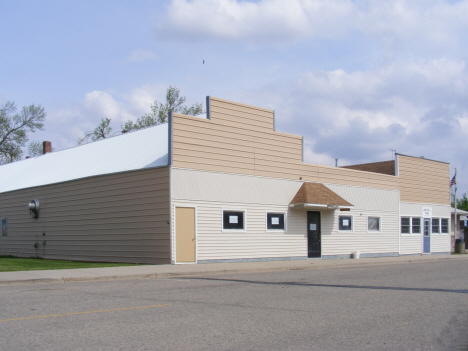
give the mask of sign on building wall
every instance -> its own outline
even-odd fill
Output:
[[[422,210],[422,217],[425,218],[431,218],[432,216],[432,208],[428,207],[423,207]]]

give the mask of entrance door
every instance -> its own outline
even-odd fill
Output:
[[[431,227],[430,229],[431,224],[431,220],[429,219],[424,219],[424,223],[423,242],[423,253],[430,253],[430,239]]]
[[[317,257],[321,257],[321,229],[320,216],[320,212],[314,211],[307,211],[307,222],[308,244],[308,257],[310,258]]]
[[[176,262],[181,263],[191,263],[195,262],[195,208],[186,208],[178,207],[177,206],[175,216],[176,244]]]

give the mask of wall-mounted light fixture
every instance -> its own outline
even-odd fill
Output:
[[[38,218],[39,214],[40,205],[38,199],[34,199],[28,204],[28,208],[33,218]]]

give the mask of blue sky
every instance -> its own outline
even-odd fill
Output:
[[[419,0],[403,1],[289,0],[237,1],[233,0],[113,1],[24,1],[2,1],[0,5],[1,55],[0,105],[11,99],[19,105],[42,104],[48,113],[45,131],[32,134],[31,140],[51,140],[56,150],[75,146],[84,133],[93,129],[103,117],[111,118],[115,131],[127,120],[134,120],[148,111],[150,103],[156,99],[162,101],[168,85],[177,86],[190,103],[203,101],[209,95],[274,109],[276,114],[278,130],[305,136],[306,162],[333,165],[337,157],[341,165],[388,160],[394,148],[400,153],[450,162],[452,175],[457,166],[459,194],[468,191],[468,47],[468,1]]]

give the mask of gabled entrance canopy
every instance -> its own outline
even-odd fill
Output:
[[[304,182],[303,184],[292,200],[289,205],[290,208],[299,209],[315,209],[319,208],[326,209],[349,209],[354,207],[354,206],[324,185],[320,183],[312,183]]]

